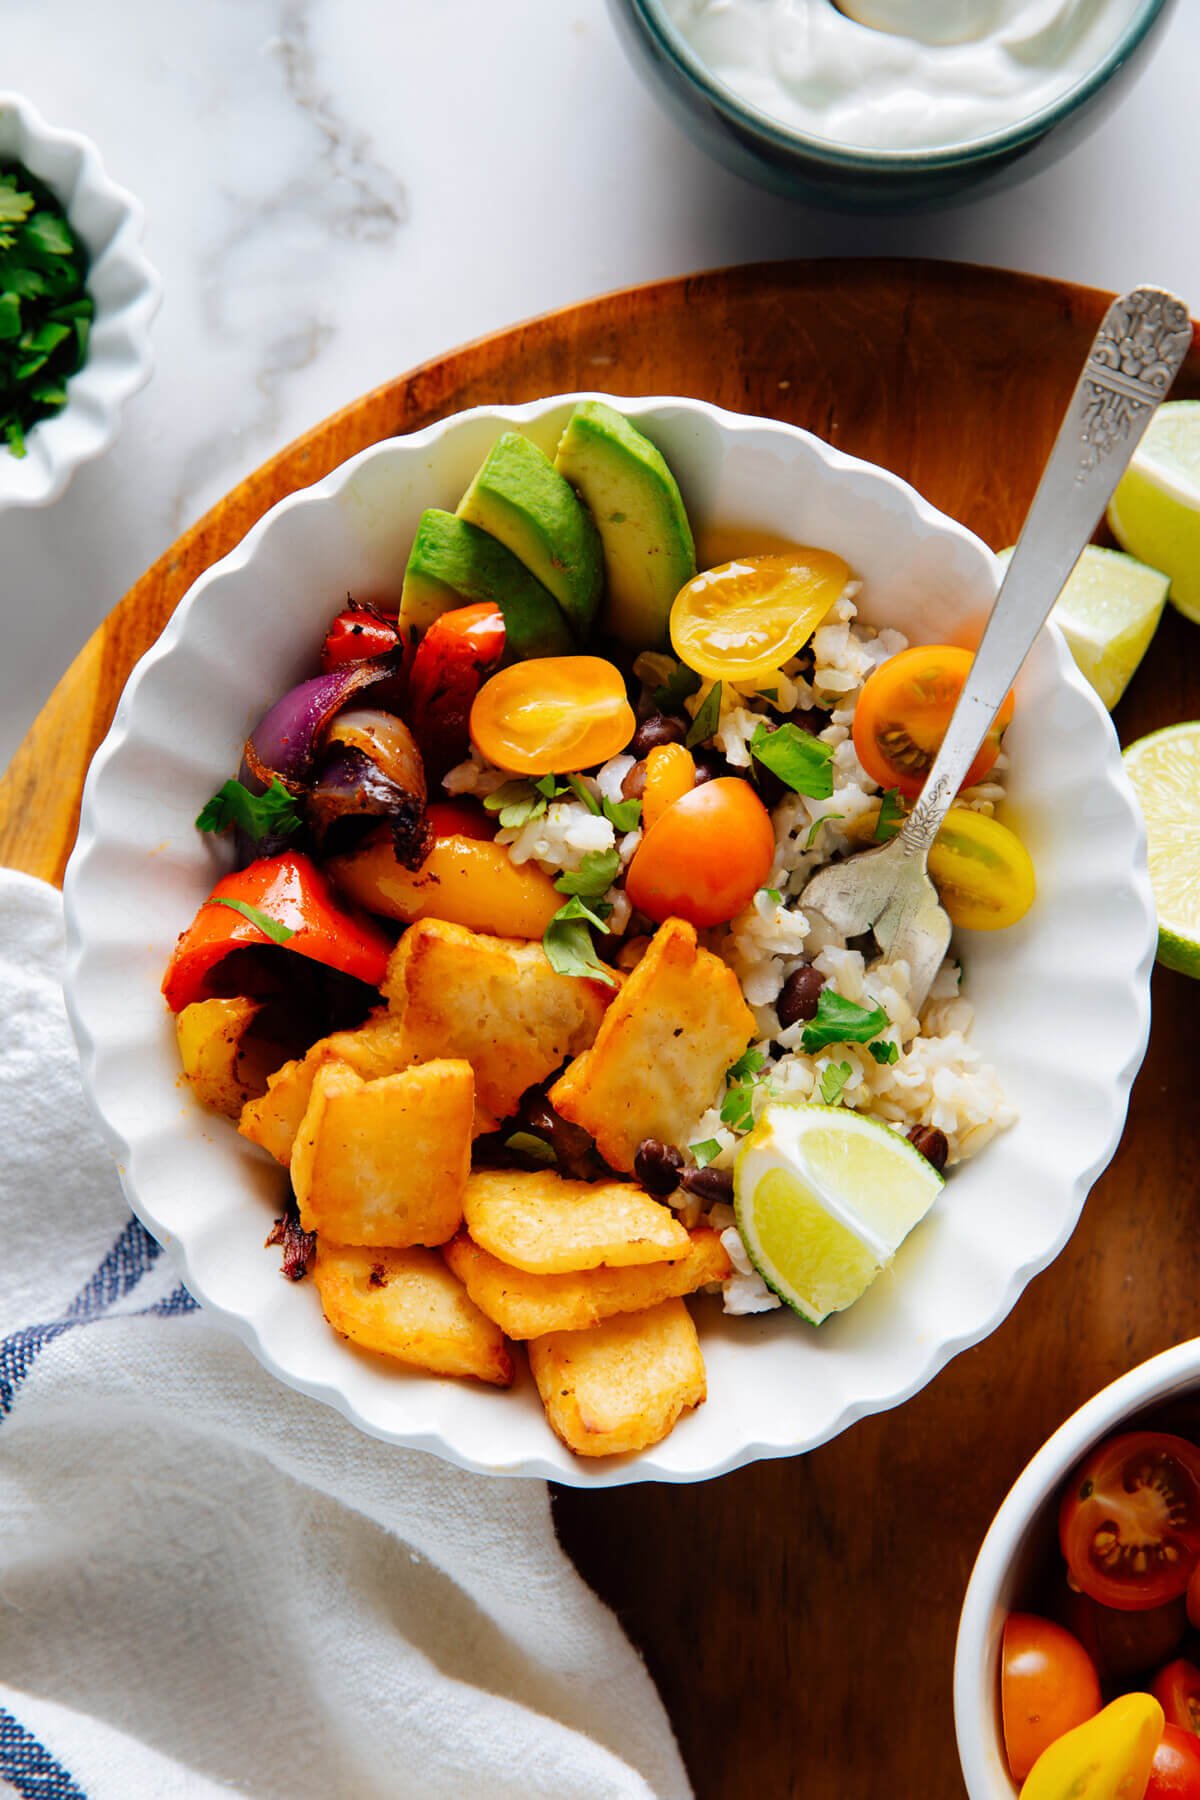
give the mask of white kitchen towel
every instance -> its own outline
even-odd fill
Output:
[[[364,1437],[328,1407],[287,1390],[192,1302],[171,1259],[128,1213],[110,1156],[84,1103],[61,997],[62,927],[59,895],[31,878],[0,871],[0,1788],[33,1800],[194,1800],[227,1793],[278,1800],[685,1800],[690,1788],[655,1687],[612,1615],[587,1589],[556,1545],[544,1483],[480,1477]]]

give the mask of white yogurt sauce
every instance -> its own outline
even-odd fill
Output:
[[[1111,50],[1139,10],[1139,0],[838,0],[679,0],[663,0],[664,10],[716,78],[746,102],[786,126],[840,145],[885,150],[917,150],[954,145],[1003,130],[1036,113],[1073,87]]]

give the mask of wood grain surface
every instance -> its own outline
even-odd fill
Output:
[[[956,1359],[919,1397],[806,1457],[761,1464],[705,1485],[555,1493],[558,1531],[582,1572],[616,1609],[659,1683],[701,1800],[954,1800],[963,1793],[952,1732],[951,1673],[957,1615],[975,1552],[998,1502],[1038,1444],[1088,1395],[1147,1356],[1200,1331],[1196,1270],[1200,1148],[1195,1092],[1197,988],[1181,976],[1156,970],[1152,1040],[1117,1158],[1094,1190],[1073,1241],[986,1343]],[[1014,538],[1107,295],[998,271],[920,262],[824,261],[725,270],[616,294],[508,330],[396,379],[317,428],[250,477],[172,547],[127,595],[60,682],[0,784],[0,860],[58,882],[73,842],[82,780],[130,669],[199,572],[231,548],[271,504],[379,438],[420,427],[460,407],[587,387],[623,394],[684,394],[803,425],[846,450],[888,466],[997,547]],[[1171,610],[1116,716],[1123,740],[1200,713],[1200,633]],[[1194,351],[1175,396],[1200,398],[1200,359]]]

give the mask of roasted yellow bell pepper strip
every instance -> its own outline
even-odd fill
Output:
[[[1060,1737],[1041,1754],[1021,1789],[1020,1800],[1144,1800],[1154,1757],[1163,1732],[1164,1714],[1159,1702],[1148,1694],[1136,1693],[1117,1698],[1093,1718]]]

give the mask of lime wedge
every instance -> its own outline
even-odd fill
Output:
[[[779,1103],[767,1106],[739,1152],[734,1171],[736,1223],[751,1260],[769,1286],[802,1316],[815,1324],[856,1301],[888,1263],[913,1226],[925,1215],[943,1185],[942,1176],[903,1138],[881,1122],[838,1107]]]
[[[1108,508],[1108,522],[1119,543],[1134,555],[1167,574],[1171,581],[1170,600],[1187,617],[1200,623],[1200,401],[1174,401],[1160,406]]]
[[[1158,961],[1189,976],[1200,976],[1200,721],[1171,726],[1142,738],[1124,751],[1123,762],[1142,806],[1148,833],[1149,870],[1157,910],[1159,931]]]
[[[1090,545],[1085,548],[1050,616],[1063,632],[1076,664],[1109,710],[1115,706],[1149,646],[1161,616],[1170,584],[1168,576],[1123,552]],[[999,560],[1007,562],[1012,551],[1001,551]]]

